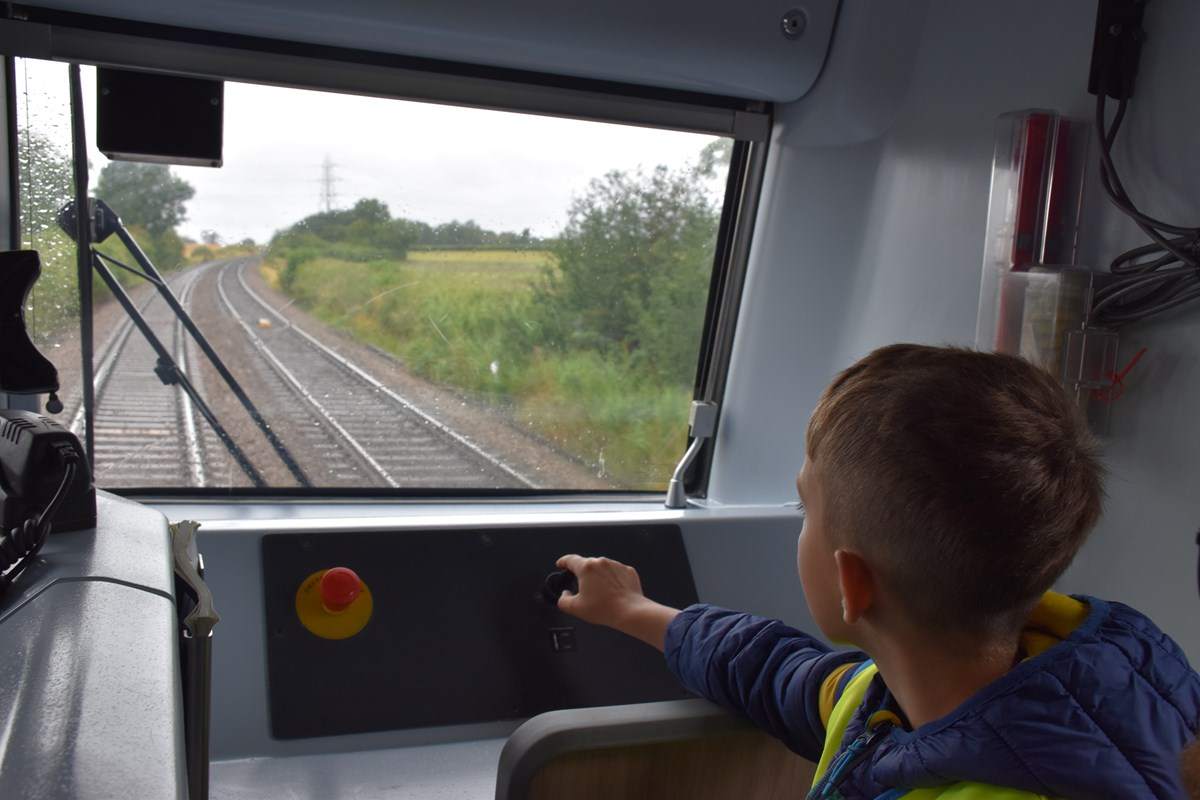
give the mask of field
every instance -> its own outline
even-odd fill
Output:
[[[528,273],[551,260],[548,252],[537,250],[426,250],[415,249],[408,252],[407,263],[412,266],[437,265],[450,269],[471,270],[478,269],[499,270],[510,269]]]
[[[399,357],[410,371],[458,391],[507,415],[511,422],[542,437],[596,470],[616,488],[655,490],[663,488],[686,443],[689,390],[664,384],[638,367],[632,355],[565,346],[547,338],[544,310],[536,302],[536,287],[554,267],[551,255],[541,251],[493,250],[426,250],[411,252],[407,260],[352,261],[318,255],[289,266],[274,258],[264,262],[265,276],[325,322]]]

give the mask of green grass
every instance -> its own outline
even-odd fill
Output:
[[[551,262],[544,251],[414,251],[406,262],[382,261],[357,262],[316,256],[293,269],[290,288],[299,303],[324,321],[399,357],[413,373],[466,393],[505,412],[517,424],[545,437],[622,488],[656,490],[664,487],[685,443],[689,391],[664,384],[639,371],[631,356],[606,356],[590,351],[561,352],[540,342],[532,287]],[[277,277],[280,268],[268,264],[265,268],[269,280]]]

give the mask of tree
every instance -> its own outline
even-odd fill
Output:
[[[519,233],[510,231],[498,232],[483,228],[473,220],[462,222],[454,220],[434,227],[424,222],[413,222],[419,232],[419,244],[433,247],[462,248],[531,249],[541,245],[528,228]]]
[[[195,189],[184,180],[172,174],[167,166],[134,162],[112,161],[101,170],[94,193],[114,210],[126,226],[140,226],[157,239],[187,219],[185,203],[194,196]]]
[[[194,188],[184,180],[172,174],[168,166],[121,161],[112,161],[101,170],[94,192],[96,197],[103,200],[111,207],[152,262],[161,270],[172,270],[184,265],[182,241],[174,228],[187,218],[185,202],[194,196]]]
[[[731,162],[733,140],[728,138],[718,138],[711,142],[702,149],[695,169],[698,175],[705,178],[711,178],[718,177],[718,168],[727,169]]]
[[[304,219],[276,235],[273,245],[277,247],[318,247],[324,244],[343,244],[375,252],[374,258],[383,255],[402,259],[406,258],[409,247],[416,242],[420,234],[420,225],[401,219],[392,219],[387,205],[377,199],[365,198],[359,200],[353,208],[319,212]]]
[[[561,347],[630,353],[663,378],[686,384],[693,375],[718,219],[715,208],[692,170],[673,172],[660,165],[649,174],[614,171],[590,183],[586,194],[571,205],[566,229],[551,251],[557,263],[537,292],[537,299]]]
[[[291,291],[304,264],[319,257],[328,256],[344,260],[367,261],[382,259],[405,260],[408,250],[420,236],[421,226],[417,223],[402,219],[392,219],[386,204],[376,199],[365,198],[358,201],[353,208],[327,211],[311,215],[274,235],[269,248],[273,254],[282,258],[285,264],[280,274],[281,285],[287,291]]]
[[[422,242],[436,246],[451,247],[469,247],[490,244],[496,240],[496,233],[482,229],[473,219],[463,222],[453,221],[439,225],[434,228],[424,226]]]

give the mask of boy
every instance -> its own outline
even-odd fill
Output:
[[[1093,438],[1060,387],[1049,374],[1016,357],[918,345],[892,345],[872,353],[839,375],[823,394],[809,424],[805,460],[797,482],[805,514],[798,546],[798,569],[808,605],[822,634],[863,651],[832,651],[821,642],[779,622],[698,604],[679,612],[644,598],[634,569],[609,560],[566,555],[558,563],[576,574],[579,589],[559,598],[562,611],[627,632],[664,651],[669,666],[688,688],[749,719],[819,765],[810,798],[991,798],[1177,798],[1183,796],[1178,756],[1200,725],[1200,681],[1177,646],[1142,615],[1120,604],[1050,592],[1101,513],[1102,470]]]

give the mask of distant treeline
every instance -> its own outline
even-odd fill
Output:
[[[431,226],[425,223],[417,222],[419,234],[415,247],[421,249],[531,249],[544,249],[545,241],[531,235],[530,229],[526,228],[519,233],[513,232],[497,232],[485,229],[472,220],[461,222],[455,220],[441,225]]]
[[[409,249],[495,249],[518,250],[543,249],[546,242],[533,236],[528,228],[520,232],[498,232],[485,229],[472,220],[451,222],[435,226],[423,222],[392,217],[387,205],[376,199],[367,198],[360,200],[351,208],[316,213],[277,233],[271,242],[272,250],[294,256],[299,251],[318,249],[324,251],[331,245],[337,245],[344,258],[405,258]]]

